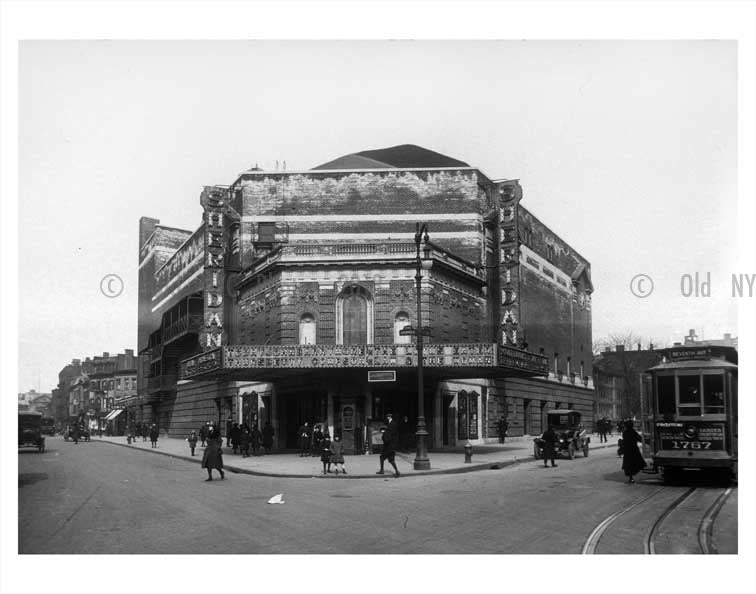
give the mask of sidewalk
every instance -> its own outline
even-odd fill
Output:
[[[510,437],[505,444],[489,444],[473,446],[472,462],[465,464],[465,456],[462,448],[429,451],[431,470],[417,471],[413,468],[415,453],[396,453],[396,463],[401,475],[412,476],[459,473],[500,468],[523,462],[535,462],[533,455],[533,437]],[[225,469],[231,472],[275,477],[324,478],[336,478],[333,474],[323,475],[320,457],[301,457],[296,453],[288,452],[244,458],[225,446],[224,440],[223,455]],[[91,445],[100,442],[200,463],[204,449],[198,444],[193,458],[190,453],[188,443],[182,439],[161,436],[157,443],[157,448],[153,449],[149,440],[143,441],[139,437],[135,443],[127,444],[125,436],[91,438]],[[386,475],[376,475],[379,465],[379,454],[365,455],[346,455],[344,467],[348,473],[337,478],[389,478],[394,475],[390,464],[385,464]],[[616,446],[616,439],[599,445],[598,435],[591,435],[591,449],[602,449]],[[584,454],[578,453],[575,458],[582,458]]]

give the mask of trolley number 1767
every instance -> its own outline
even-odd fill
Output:
[[[705,450],[711,448],[712,443],[708,441],[693,441],[675,440],[671,440],[672,445],[672,449],[700,449]]]

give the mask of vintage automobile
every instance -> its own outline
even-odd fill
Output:
[[[42,434],[41,428],[42,426],[42,414],[35,412],[18,412],[18,442],[19,448],[28,447],[35,447],[40,452],[45,452],[45,438]]]
[[[584,456],[588,457],[590,437],[581,424],[581,414],[577,411],[565,409],[547,411],[546,416],[547,425],[553,427],[557,435],[557,440],[555,445],[556,455],[565,454],[569,459],[573,459],[577,451],[582,450]],[[536,459],[542,458],[544,442],[540,436],[534,439],[534,455]]]

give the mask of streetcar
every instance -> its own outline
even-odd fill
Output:
[[[665,481],[677,480],[684,469],[709,470],[731,478],[737,478],[738,409],[737,396],[737,350],[731,347],[713,346],[677,346],[659,351],[663,358],[662,362],[647,370],[641,377],[641,408],[644,457],[651,458],[653,472],[661,471]]]

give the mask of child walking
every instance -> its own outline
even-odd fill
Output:
[[[338,475],[340,469],[343,474],[348,474],[344,468],[344,447],[340,437],[336,435],[333,442],[330,446],[331,450],[331,455],[330,460],[335,466],[334,474]]]
[[[326,432],[320,445],[321,449],[321,461],[323,465],[323,474],[330,473],[331,460],[331,456],[332,452],[331,449],[332,443],[331,445],[330,435]]]
[[[191,451],[191,455],[195,457],[195,450],[198,439],[197,433],[193,429],[187,438],[188,443]]]

